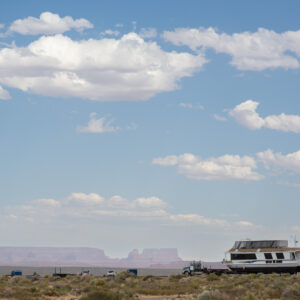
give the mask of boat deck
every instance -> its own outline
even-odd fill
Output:
[[[296,248],[269,248],[251,249],[231,249],[227,252],[233,253],[236,252],[283,252],[296,251],[300,251],[300,248],[298,247]]]

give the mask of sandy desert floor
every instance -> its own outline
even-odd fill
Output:
[[[171,275],[167,277],[161,277],[149,275],[136,277],[121,271],[115,278],[104,278],[87,275],[81,276],[80,275],[68,276],[64,278],[49,276],[21,276],[17,277],[3,276],[0,277],[0,299],[16,299],[29,300],[33,299],[90,300],[110,300],[133,299],[155,300],[170,299],[231,300],[280,299],[293,300],[300,299],[300,275],[281,274],[274,274],[228,275],[204,274],[197,277],[184,277],[181,275]]]

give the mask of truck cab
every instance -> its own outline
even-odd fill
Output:
[[[201,261],[192,261],[189,266],[182,269],[182,274],[186,276],[190,276],[197,275],[203,273],[202,265]]]

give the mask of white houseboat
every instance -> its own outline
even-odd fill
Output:
[[[270,273],[274,272],[279,273],[293,273],[300,272],[300,248],[294,247],[288,247],[288,240],[243,240],[241,241],[236,241],[232,249],[226,252],[223,263],[230,268],[233,272],[240,273]]]

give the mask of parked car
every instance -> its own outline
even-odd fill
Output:
[[[105,276],[108,277],[113,277],[117,275],[116,271],[112,270],[111,270],[107,271],[107,272]]]
[[[136,276],[138,275],[138,270],[136,269],[127,269],[126,272],[130,274],[132,274]]]
[[[22,276],[22,271],[20,270],[12,270],[11,272],[11,276]]]

